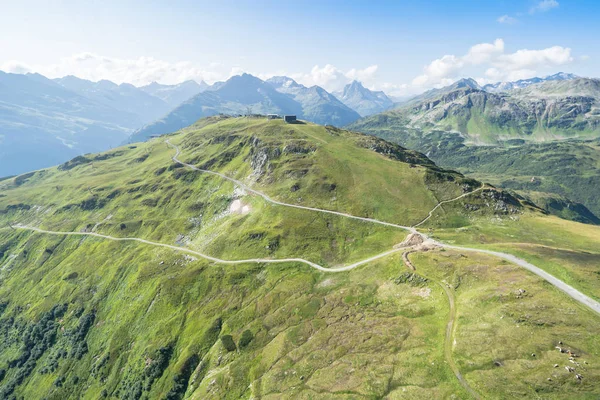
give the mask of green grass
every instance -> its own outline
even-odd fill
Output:
[[[400,386],[409,386],[437,397],[461,392],[443,365],[440,343],[443,332],[443,296],[425,301],[406,285],[397,285],[390,281],[404,269],[400,260],[394,257],[350,273],[327,275],[300,265],[246,265],[223,267],[200,260],[192,261],[174,252],[138,244],[125,245],[92,238],[56,239],[54,255],[42,262],[44,250],[50,243],[45,235],[31,235],[25,244],[28,255],[17,258],[8,278],[4,278],[0,291],[3,299],[10,298],[8,313],[23,322],[32,321],[52,304],[69,303],[67,315],[58,325],[68,327],[76,326],[78,319],[71,314],[78,306],[95,310],[96,318],[87,338],[88,353],[80,360],[62,359],[56,371],[45,376],[38,371],[50,361],[51,349],[40,358],[31,376],[16,392],[26,397],[64,398],[68,397],[95,398],[103,389],[114,395],[128,390],[124,382],[136,383],[142,376],[148,357],[161,347],[175,343],[175,350],[168,368],[148,393],[152,397],[164,397],[179,366],[192,354],[199,354],[206,364],[211,378],[196,381],[187,391],[198,398],[232,398],[275,395],[288,396],[345,392],[350,395],[382,396]],[[247,347],[235,352],[225,352],[220,341],[204,345],[202,337],[218,316],[224,320],[220,335],[230,334],[237,343],[244,330],[250,330],[255,337]],[[75,376],[87,385],[54,387],[53,382],[63,375],[69,381]],[[96,376],[91,374],[94,365],[106,355],[109,359]],[[69,347],[64,334],[59,331],[56,347]],[[0,365],[4,365],[15,353],[0,351]],[[432,362],[440,366],[434,378],[429,367]],[[13,307],[27,304],[22,312]],[[75,272],[77,278],[64,280]]]
[[[591,225],[577,223],[550,216],[542,216],[535,214],[524,214],[511,220],[487,219],[481,218],[464,227],[433,229],[433,236],[448,243],[488,249],[511,253],[532,263],[595,299],[600,301],[600,255],[598,241],[600,237],[600,227]]]
[[[414,254],[411,259],[417,270],[449,285],[456,295],[457,316],[453,354],[460,370],[472,387],[484,398],[495,398],[499,399],[519,397],[532,398],[596,398],[600,390],[596,383],[600,372],[600,343],[597,332],[598,316],[581,305],[568,299],[559,291],[538,277],[510,264],[492,257],[447,251]],[[579,368],[569,362],[567,355],[555,349],[559,341],[563,342],[562,346],[578,354]],[[580,382],[575,379],[574,374],[564,370],[566,365],[574,367],[586,378]],[[526,291],[520,294],[519,289]]]

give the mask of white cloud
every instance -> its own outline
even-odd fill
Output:
[[[444,56],[431,62],[430,64],[424,67],[424,73],[413,79],[412,84],[416,86],[421,86],[434,85],[443,82],[445,78],[451,77],[455,75],[464,67],[464,62],[463,58],[452,55],[444,55]]]
[[[503,39],[497,39],[492,43],[483,43],[472,46],[466,56],[463,57],[466,63],[475,65],[479,65],[490,61],[494,57],[504,52],[504,43]]]
[[[472,46],[464,56],[446,55],[433,61],[428,65],[424,67],[424,73],[413,79],[412,85],[418,87],[427,88],[439,85],[444,85],[452,81],[463,72],[465,68],[485,64],[490,62],[504,52],[504,41],[501,39],[497,39],[492,43],[483,43]]]
[[[25,64],[15,60],[11,60],[6,62],[0,66],[0,70],[2,70],[11,73],[19,74],[23,74],[31,72],[33,72],[30,67]]]
[[[571,54],[571,49],[559,46],[555,46],[540,50],[531,50],[523,49],[511,54],[501,54],[493,63],[497,66],[505,70],[512,71],[550,66],[559,66],[571,63],[575,60]]]
[[[345,75],[348,79],[354,80],[358,80],[364,83],[367,83],[372,80],[375,76],[378,69],[378,65],[372,65],[363,69],[356,69],[354,68],[348,71]]]
[[[401,97],[405,97],[413,93],[414,91],[411,85],[406,83],[401,84],[397,84],[386,82],[379,86],[378,90],[383,90],[387,94],[392,96]]]
[[[533,14],[539,12],[545,12],[551,10],[551,9],[559,7],[559,5],[558,1],[554,0],[543,0],[538,2],[535,6],[530,9],[530,14]]]
[[[571,49],[559,46],[555,46],[539,50],[522,49],[512,53],[505,53],[505,42],[501,39],[497,39],[492,43],[482,43],[472,46],[464,56],[452,55],[446,55],[433,61],[423,68],[423,73],[412,80],[411,85],[407,90],[416,92],[435,87],[445,86],[461,77],[475,76],[476,81],[488,83],[505,80],[515,80],[533,77],[541,70],[558,66],[562,66],[573,63],[575,59],[571,54]],[[477,76],[484,71],[484,77]]]
[[[144,85],[154,81],[166,84],[173,84],[192,79],[198,81],[204,80],[210,82],[225,79],[237,73],[238,69],[229,69],[218,63],[213,63],[204,68],[200,68],[188,61],[177,62],[173,63],[151,57],[142,57],[135,59],[124,59],[107,57],[88,52],[84,52],[60,59],[57,63],[46,65],[27,65],[14,61],[10,61],[0,65],[0,69],[9,72],[18,73],[37,72],[50,78],[62,77],[66,75],[74,75],[84,79],[95,81],[104,79],[119,83],[127,82],[136,85]]]
[[[508,15],[501,15],[497,20],[498,23],[512,25],[517,23],[518,21],[517,19]]]
[[[289,76],[305,86],[310,86],[317,85],[322,87],[329,91],[337,91],[343,89],[344,86],[354,80],[358,80],[367,86],[371,86],[374,84],[378,67],[377,65],[372,65],[362,69],[353,68],[349,70],[344,71],[330,64],[321,67],[316,64],[309,73],[291,73]],[[286,75],[284,72],[278,75]]]

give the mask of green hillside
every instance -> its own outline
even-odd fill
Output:
[[[500,190],[436,166],[422,154],[371,136],[307,123],[291,124],[259,118],[212,117],[174,134],[105,152],[78,157],[60,166],[0,181],[0,398],[247,399],[470,398],[545,397],[596,398],[600,391],[595,383],[600,376],[599,315],[526,270],[495,257],[459,250],[415,246],[404,258],[402,244],[413,225],[446,242],[516,253],[595,299],[600,299],[599,228],[545,216],[538,208]],[[569,356],[554,349],[559,341],[579,355],[581,381],[565,369]],[[195,170],[172,160],[179,148],[179,159],[211,173]],[[377,258],[346,271],[333,271],[372,257]]]
[[[588,139],[600,136],[600,81],[596,79],[579,78],[565,81],[549,81],[501,93],[491,93],[484,90],[472,79],[463,79],[445,88],[432,90],[414,98],[394,109],[362,119],[348,126],[352,129],[382,136],[386,133],[400,136],[404,130],[415,130],[425,133],[434,130],[459,132],[467,144],[486,145],[495,145],[514,140],[522,140],[533,143],[579,138]]]
[[[435,131],[426,134],[412,130],[395,131],[391,129],[371,131],[376,135],[404,146],[421,151],[441,166],[457,170],[467,175],[503,188],[521,191],[524,196],[531,192],[548,193],[544,195],[535,195],[531,198],[537,205],[561,216],[581,222],[599,223],[597,219],[600,214],[600,146],[598,140],[590,141],[568,141],[532,144],[515,141],[502,146],[469,146],[461,136],[455,133]],[[545,207],[549,198],[553,198],[554,207]],[[568,198],[557,201],[557,195]],[[563,212],[564,207],[570,207]]]

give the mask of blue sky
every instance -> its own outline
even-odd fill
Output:
[[[565,71],[587,76],[599,76],[596,65],[600,55],[600,29],[597,24],[600,14],[600,3],[592,1],[545,0],[398,1],[190,1],[186,0],[164,1],[94,1],[22,0],[3,4],[0,19],[0,69],[12,72],[36,71],[51,77],[72,74],[93,80],[106,79],[140,85],[155,80],[164,83],[174,83],[187,79],[216,81],[244,71],[263,77],[279,74],[287,74],[306,84],[319,84],[334,91],[352,79],[362,80],[367,86],[399,94],[419,91],[444,84],[461,77],[471,76],[483,82],[527,77]]]

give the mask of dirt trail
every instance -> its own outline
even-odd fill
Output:
[[[281,202],[273,199],[267,195],[248,186],[242,182],[226,175],[216,172],[199,168],[193,165],[185,163],[177,158],[180,154],[180,150],[177,146],[166,140],[165,142],[171,147],[176,150],[176,154],[172,158],[173,161],[194,170],[205,173],[217,176],[230,181],[241,187],[247,191],[261,197],[268,202],[277,205],[299,209],[320,212],[373,223],[402,229],[412,232],[416,232],[415,228],[387,222],[371,218],[360,217],[341,212],[310,207]]]
[[[450,203],[458,200],[468,196],[484,189],[485,185],[484,183],[481,187],[470,192],[465,193],[455,198],[439,202],[429,213],[427,217],[417,224],[412,227],[415,228],[423,224],[432,217],[433,213],[440,207],[444,204]]]
[[[456,312],[454,292],[446,285],[442,282],[433,281],[442,287],[448,298],[450,310],[446,330],[444,348],[445,358],[456,377],[466,391],[475,399],[480,399],[480,397],[474,389],[467,382],[462,375],[454,361],[453,354],[453,347],[455,327]]]
[[[459,382],[468,393],[475,399],[480,399],[480,397],[476,391],[472,388],[464,378],[453,359],[453,347],[455,327],[456,313],[455,299],[453,290],[444,282],[440,282],[420,273],[418,274],[435,283],[441,287],[445,293],[448,299],[449,308],[449,312],[444,341],[444,355],[447,362]],[[407,267],[412,270],[416,271],[414,264],[410,261],[409,256],[413,251],[408,251],[403,254],[403,259]]]

